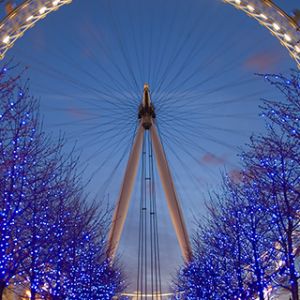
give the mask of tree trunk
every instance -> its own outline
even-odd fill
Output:
[[[6,287],[6,283],[4,281],[0,281],[0,300],[4,299],[3,298],[4,291]]]
[[[293,232],[293,225],[292,221],[289,221],[288,226],[287,238],[288,244],[288,253],[290,280],[290,284],[292,296],[292,300],[299,300],[299,291],[298,284],[297,275],[295,267],[295,258],[293,253],[294,248],[292,236]]]
[[[262,275],[261,276],[262,272],[260,265],[258,261],[259,261],[259,256],[257,253],[256,249],[257,249],[256,245],[252,244],[254,251],[254,256],[255,270],[254,274],[255,273],[257,279],[256,283],[257,293],[258,291],[259,300],[263,300],[265,299],[264,294],[264,289]]]
[[[295,260],[294,256],[290,250],[289,257],[289,265],[291,290],[292,296],[292,300],[299,300],[299,289],[298,284],[297,275],[295,267]]]
[[[291,276],[291,280],[292,284],[291,282],[292,296],[292,300],[299,300],[299,290],[298,286],[297,277],[295,276]]]
[[[35,289],[31,289],[31,298],[29,299],[34,300],[36,299],[36,290]]]
[[[262,281],[262,280],[261,276],[259,272],[260,272],[260,268],[259,270],[256,270],[255,274],[257,278],[257,281],[255,283],[255,287],[256,291],[258,294],[258,299],[261,300],[265,300],[264,292],[264,288],[261,281]]]

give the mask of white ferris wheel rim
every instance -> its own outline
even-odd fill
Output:
[[[300,70],[300,28],[296,21],[270,0],[222,0],[224,3],[229,4],[256,20],[261,25],[268,29],[268,31],[278,39],[281,45],[287,49],[290,55],[295,61]],[[71,4],[73,0],[25,0],[12,11],[3,19],[0,22],[0,59],[4,58],[6,53],[15,43],[19,38],[23,36],[26,31],[31,28],[40,20],[45,18],[48,14],[57,10],[61,7],[67,4]]]

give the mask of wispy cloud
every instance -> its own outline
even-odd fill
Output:
[[[280,61],[280,57],[279,53],[274,52],[270,52],[264,51],[266,52],[262,52],[256,53],[248,57],[244,63],[244,67],[249,70],[251,71],[258,72],[265,72],[269,71],[274,70],[279,63]]]
[[[211,165],[223,165],[225,164],[227,160],[225,155],[219,156],[216,155],[212,153],[208,152],[209,153],[205,153],[201,158],[201,162],[204,164]]]

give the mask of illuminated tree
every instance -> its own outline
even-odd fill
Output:
[[[207,240],[207,250],[212,254],[218,265],[218,274],[219,278],[218,283],[220,298],[230,299],[239,298],[243,298],[243,288],[245,279],[245,275],[243,271],[244,254],[244,250],[242,242],[241,215],[236,207],[233,209],[228,205],[231,198],[227,198],[228,195],[224,194],[215,194],[211,200],[211,204],[209,206],[209,215],[210,215],[208,223],[209,228],[205,230],[203,242]]]
[[[268,130],[267,136],[259,136],[252,139],[250,146],[250,151],[244,156],[245,168],[249,170],[247,177],[258,185],[261,197],[264,197],[269,209],[273,226],[273,233],[277,239],[276,243],[278,276],[277,277],[277,284],[290,291],[293,299],[299,299],[299,289],[298,285],[299,275],[299,268],[296,257],[299,253],[299,216],[300,184],[300,74],[298,71],[294,71],[290,76],[268,74],[263,76],[267,82],[276,87],[279,92],[276,100],[264,100],[263,111],[262,116],[266,117],[266,122]]]
[[[37,119],[35,114],[37,106],[37,102],[29,97],[26,88],[19,86],[19,77],[12,77],[6,74],[9,70],[5,66],[0,73],[0,94],[1,98],[0,105],[0,170],[1,174],[0,179],[0,201],[1,213],[0,224],[1,228],[0,239],[0,292],[1,298],[4,289],[23,267],[23,262],[26,257],[26,238],[24,234],[24,229],[20,225],[29,206],[32,194],[31,189],[31,185],[36,178],[29,172],[36,162],[36,156],[40,150],[39,145],[36,141],[41,138],[40,134],[37,129]]]
[[[266,117],[274,126],[275,124],[283,130],[289,135],[298,139],[300,139],[300,100],[299,102],[300,94],[300,72],[294,71],[291,76],[287,76],[271,74],[264,75],[265,80],[272,85],[276,87],[279,92],[278,99],[272,100],[268,99],[264,100],[264,104],[262,107],[263,111],[262,115]]]
[[[225,179],[223,194],[227,200],[226,201],[223,216],[227,214],[230,221],[233,217],[239,222],[233,225],[231,231],[236,232],[239,227],[240,251],[241,255],[237,264],[243,270],[240,274],[244,276],[243,282],[240,287],[242,298],[250,299],[254,296],[261,300],[265,299],[265,291],[271,285],[275,271],[274,270],[275,251],[274,247],[276,242],[276,237],[273,232],[273,228],[272,217],[270,213],[269,204],[263,196],[255,181],[248,180],[247,175],[243,173],[243,178],[241,182],[237,183],[232,182],[229,178]],[[223,218],[223,222],[228,221]],[[228,232],[230,236],[230,226]]]
[[[266,132],[251,137],[250,142],[241,155],[242,161],[241,182],[235,184],[228,178],[224,181],[223,190],[213,196],[213,203],[210,207],[208,219],[205,224],[201,223],[198,228],[194,241],[194,260],[179,273],[176,285],[177,289],[185,292],[189,299],[266,299],[268,289],[273,288],[283,288],[289,291],[293,300],[299,300],[299,267],[296,262],[300,252],[299,229],[300,220],[299,216],[300,208],[300,113],[300,88],[299,73],[295,72],[290,78],[274,75],[265,75],[266,80],[277,87],[284,96],[283,100],[265,100],[262,109],[262,114],[266,119]],[[203,294],[206,290],[210,294]],[[227,288],[227,294],[223,293]]]
[[[66,156],[63,150],[63,140],[59,139],[56,143],[49,139],[43,131],[39,122],[37,101],[29,95],[29,91],[26,84],[22,84],[19,76],[13,77],[7,74],[10,70],[3,68],[0,74],[0,200],[1,213],[0,218],[0,300],[5,288],[9,285],[30,289],[31,300],[40,299],[110,299],[124,286],[120,270],[118,266],[109,262],[105,256],[106,244],[105,238],[108,226],[107,218],[109,214],[108,210],[89,203],[88,197],[84,194],[81,176],[77,171],[78,159],[71,154]]]
[[[277,252],[276,257],[279,262],[280,273],[278,270],[278,284],[291,292],[293,300],[299,300],[298,289],[298,282],[299,276],[296,264],[296,259],[295,254],[299,246],[297,234],[299,230],[300,192],[300,164],[299,166],[300,145],[298,140],[291,137],[285,133],[276,133],[271,127],[266,135],[252,138],[249,151],[243,155],[244,164],[247,169],[245,176],[254,182],[259,190],[260,196],[267,204],[267,208],[270,214],[273,234],[278,238],[275,245]]]
[[[61,153],[62,147],[62,140],[54,147],[48,146],[48,154],[45,159],[40,159],[35,166],[35,178],[37,179],[38,170],[43,170],[42,176],[31,185],[32,195],[31,202],[25,214],[24,223],[24,234],[26,234],[26,246],[27,257],[23,264],[24,266],[24,271],[19,273],[21,280],[29,284],[30,288],[31,298],[34,300],[36,295],[45,293],[49,288],[49,273],[53,272],[51,277],[52,281],[54,274],[64,277],[62,270],[58,267],[65,263],[64,259],[66,256],[65,252],[71,242],[68,238],[68,232],[71,228],[74,222],[74,213],[79,201],[83,201],[79,193],[81,188],[77,183],[77,178],[74,169],[77,164],[77,160],[71,159],[65,160]],[[56,286],[63,278],[56,277]]]
[[[211,201],[208,207],[209,215],[204,225],[203,220],[198,224],[198,228],[193,240],[193,246],[194,258],[191,264],[179,272],[179,282],[176,284],[179,290],[184,290],[186,296],[190,299],[247,299],[246,288],[245,290],[246,274],[244,266],[246,262],[247,254],[244,248],[242,237],[242,223],[240,210],[229,206],[230,202],[233,198],[228,199],[227,194],[216,194],[212,196]]]

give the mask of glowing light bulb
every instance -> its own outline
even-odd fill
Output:
[[[273,28],[277,31],[281,30],[280,29],[280,26],[276,23],[273,23]]]
[[[259,16],[265,20],[269,19],[268,18],[266,15],[262,14],[259,14],[261,15]]]
[[[46,13],[45,12],[47,8],[45,7],[41,7],[39,11],[40,14]]]
[[[26,19],[27,22],[31,20],[32,18],[33,20],[33,16],[32,15],[30,16]]]
[[[59,0],[55,0],[52,2],[53,6],[59,5],[57,4],[61,1]]]
[[[10,40],[10,37],[9,36],[5,36],[3,39],[3,43],[8,44]]]
[[[247,5],[248,10],[252,12],[256,9],[252,6],[250,5],[249,5]]]
[[[286,41],[290,42],[292,39],[288,34],[284,34],[284,37]]]

